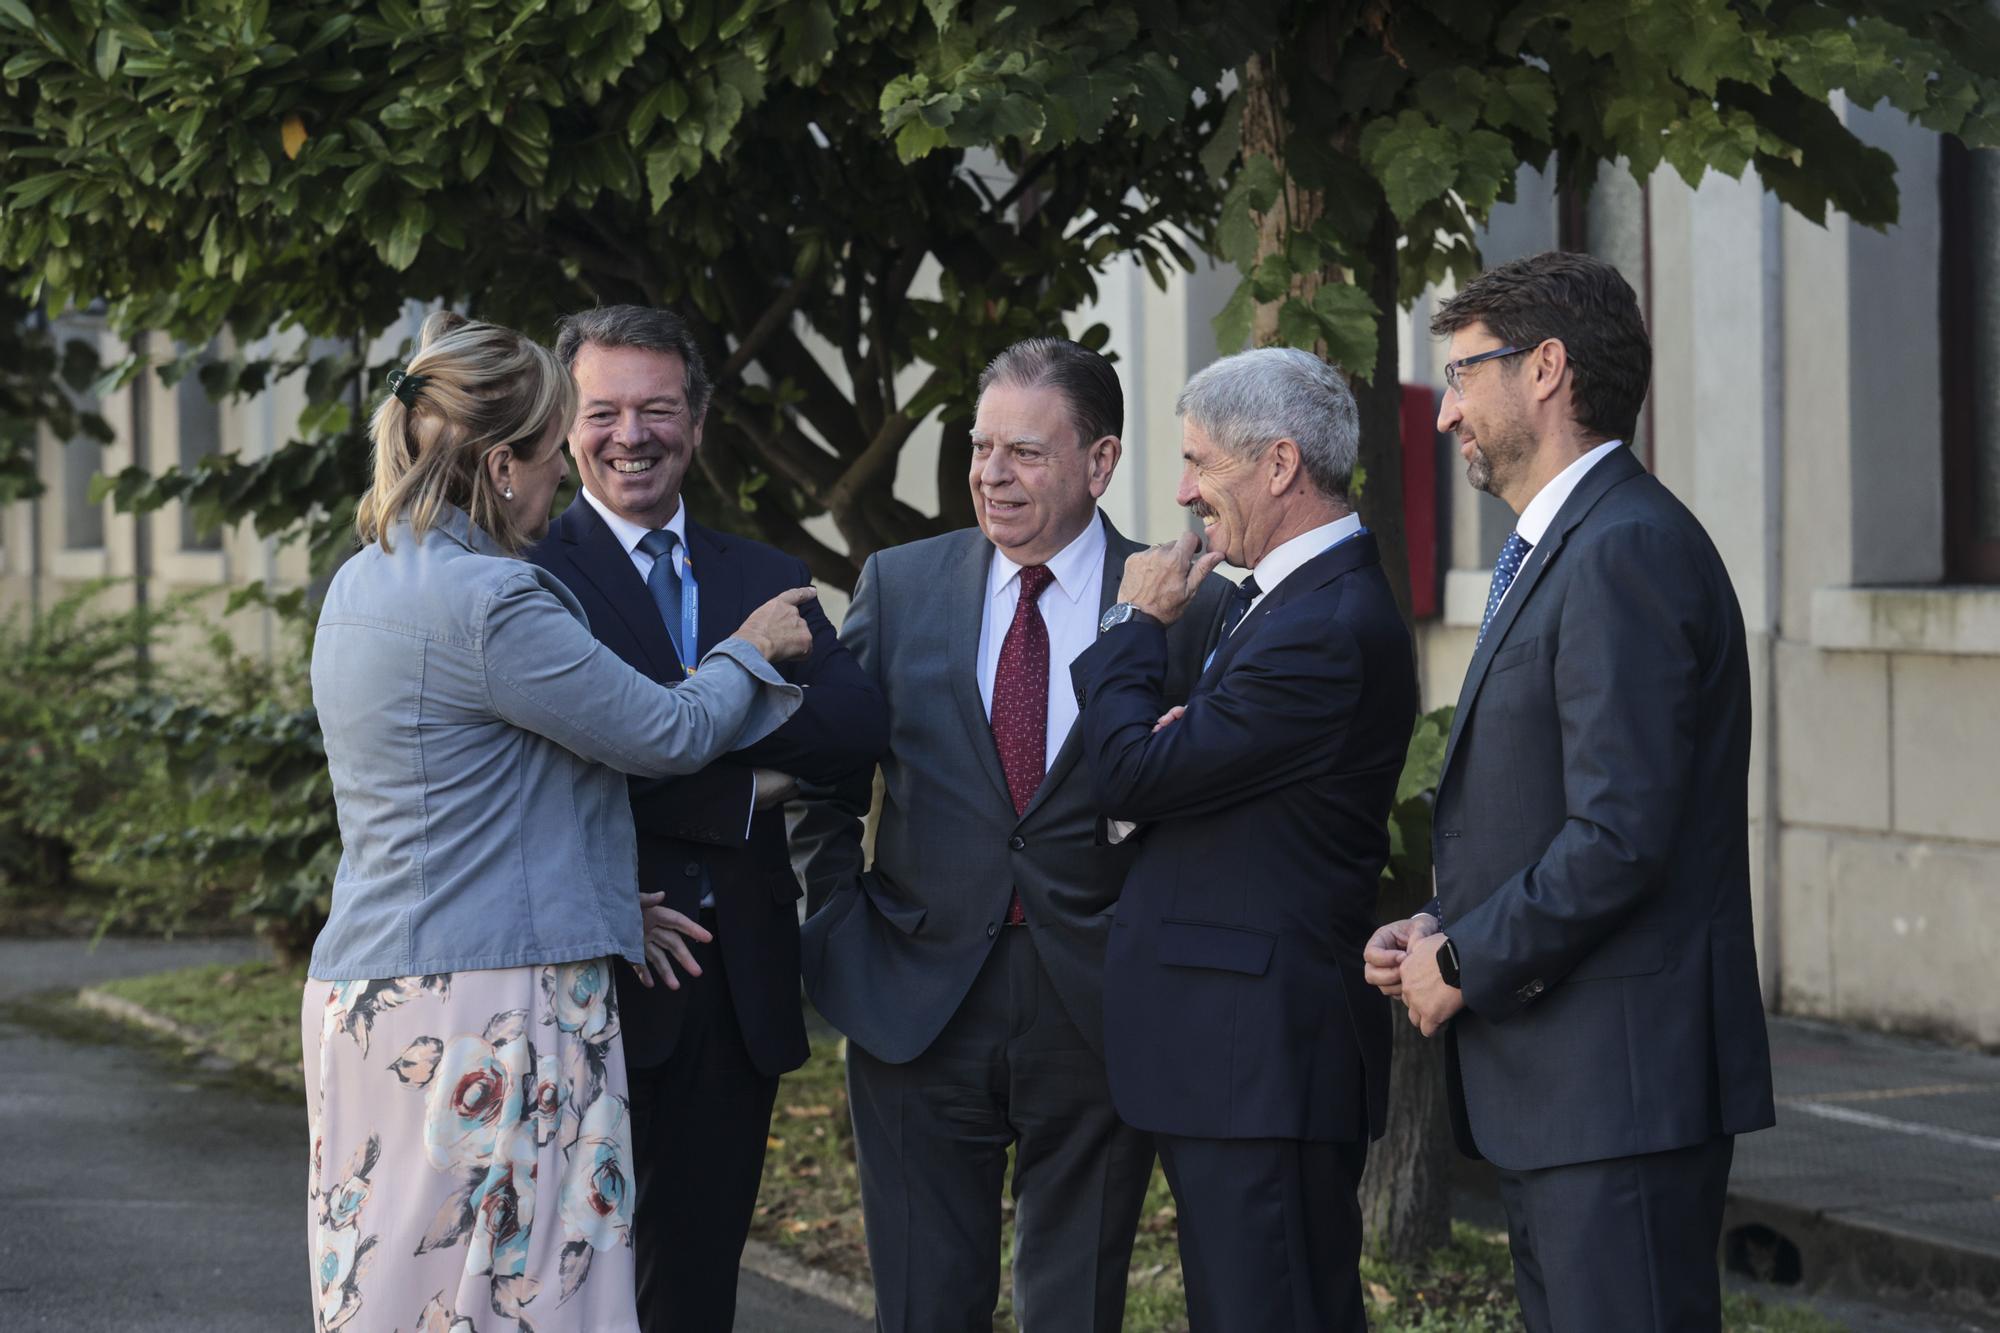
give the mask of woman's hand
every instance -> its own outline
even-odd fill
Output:
[[[817,597],[815,588],[805,587],[784,591],[753,611],[733,636],[750,644],[768,661],[773,663],[806,657],[812,649],[812,635],[799,609],[801,605]]]
[[[653,987],[655,975],[670,989],[679,989],[680,983],[670,960],[677,962],[690,977],[701,975],[702,970],[693,958],[683,937],[707,943],[712,940],[711,932],[676,910],[664,906],[664,893],[640,894],[644,950],[651,967],[633,964],[642,985]]]

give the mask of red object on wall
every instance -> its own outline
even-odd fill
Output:
[[[1427,385],[1401,385],[1400,426],[1404,518],[1410,577],[1412,617],[1418,620],[1440,616],[1442,599],[1438,515],[1438,453],[1436,427],[1437,406],[1434,393]]]

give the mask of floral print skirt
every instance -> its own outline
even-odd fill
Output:
[[[627,1076],[618,1031],[612,958],[580,962],[373,980],[307,981],[301,1009],[311,1151],[308,1221],[315,1328],[321,1333],[636,1333]]]

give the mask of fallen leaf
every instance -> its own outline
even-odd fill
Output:
[[[1380,1307],[1393,1307],[1396,1303],[1396,1297],[1386,1286],[1378,1282],[1371,1281],[1366,1284],[1370,1301],[1373,1305]]]

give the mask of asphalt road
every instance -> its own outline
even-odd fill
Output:
[[[305,1121],[298,1101],[217,1069],[203,1069],[158,1043],[109,1038],[104,1021],[35,998],[119,976],[253,955],[243,943],[106,941],[93,952],[81,942],[0,939],[0,1278],[0,1329],[104,1333],[264,1333],[311,1329],[305,1233]],[[742,1281],[737,1328],[743,1333],[858,1333],[868,1325],[844,1312],[746,1272]]]

